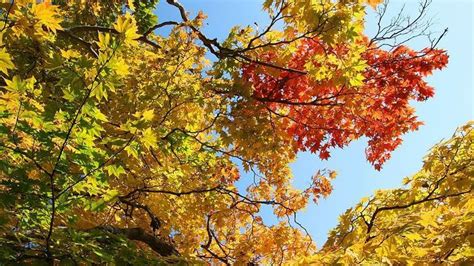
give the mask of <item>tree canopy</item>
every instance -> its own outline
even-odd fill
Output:
[[[333,229],[327,242],[313,261],[322,261],[329,264],[339,263],[348,264],[360,263],[375,264],[380,262],[407,265],[430,263],[438,263],[459,264],[474,261],[474,236],[473,232],[474,218],[474,200],[472,196],[474,169],[474,137],[473,122],[470,122],[458,129],[452,137],[434,146],[425,158],[422,169],[413,176],[405,178],[403,182],[405,186],[399,189],[377,191],[374,196],[364,199],[341,216],[339,225]]]
[[[472,215],[472,202],[467,200],[472,184],[472,147],[460,136],[433,149],[433,155],[443,151],[443,159],[430,154],[422,171],[409,180],[411,188],[378,193],[347,212],[323,249],[317,253],[315,244],[297,219],[297,212],[307,206],[308,202],[330,194],[335,170],[322,170],[314,175],[309,186],[303,190],[293,187],[290,165],[298,152],[308,150],[327,160],[333,148],[343,148],[356,139],[367,138],[366,158],[378,170],[401,143],[403,135],[420,127],[412,103],[433,97],[434,89],[423,79],[435,70],[444,68],[449,60],[446,52],[435,47],[444,33],[430,41],[425,49],[415,50],[405,45],[413,38],[426,36],[424,17],[429,0],[420,4],[419,16],[407,21],[401,14],[386,25],[381,25],[387,5],[380,0],[321,0],[317,1],[265,0],[262,8],[268,15],[268,25],[262,28],[235,26],[223,42],[201,32],[206,15],[201,12],[194,17],[177,0],[166,0],[180,16],[180,21],[159,21],[155,13],[158,0],[29,1],[17,0],[1,4],[0,43],[0,260],[8,262],[154,264],[187,262],[225,264],[284,264],[328,261],[357,262],[423,260],[440,261],[459,261],[466,258],[472,236]],[[364,35],[365,13],[375,8],[379,19],[378,30],[374,36]],[[266,225],[260,212],[263,205],[269,205],[280,222],[273,226]],[[245,173],[253,177],[244,188],[238,185]],[[401,244],[409,250],[395,254],[392,246]],[[437,243],[426,242],[425,237],[440,237]],[[466,126],[462,132],[472,142],[472,135]],[[161,28],[169,28],[169,34],[159,34]],[[447,167],[443,163],[457,161]]]

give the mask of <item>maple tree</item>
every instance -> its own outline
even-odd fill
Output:
[[[474,222],[474,200],[472,196],[473,184],[472,180],[474,168],[474,137],[473,122],[469,122],[457,130],[453,137],[434,146],[426,157],[422,169],[411,177],[404,178],[404,188],[377,191],[372,197],[364,199],[341,216],[339,225],[330,234],[329,240],[322,249],[312,260],[332,264],[336,263],[349,264],[359,263],[375,264],[381,262],[392,264],[438,264],[442,263],[455,264],[474,262],[474,237],[472,229]]]
[[[158,1],[35,1],[19,0],[1,4],[3,18],[0,23],[0,182],[0,233],[0,257],[3,261],[154,264],[186,262],[234,264],[284,264],[313,258],[316,247],[297,219],[297,212],[307,206],[309,200],[329,195],[335,171],[323,170],[314,175],[308,188],[300,190],[293,187],[290,165],[299,151],[309,150],[326,160],[332,147],[343,147],[362,137],[368,137],[367,159],[378,170],[401,141],[401,135],[417,129],[420,124],[410,104],[433,96],[433,89],[422,78],[446,66],[448,58],[445,51],[435,48],[440,37],[431,42],[428,48],[416,51],[403,44],[413,38],[427,7],[427,1],[421,4],[420,16],[404,25],[395,20],[386,27],[379,27],[375,37],[363,35],[366,6],[376,7],[381,0],[302,1],[268,0],[262,5],[269,16],[268,27],[258,30],[251,27],[234,27],[222,43],[200,31],[206,16],[202,12],[192,19],[182,4],[174,0],[166,0],[180,15],[181,20],[158,22],[154,9]],[[260,213],[262,205],[269,205],[280,222],[274,226],[265,225]],[[254,177],[245,188],[237,186],[244,171]],[[164,26],[172,29],[165,35],[155,32]],[[383,19],[384,4],[378,18]]]

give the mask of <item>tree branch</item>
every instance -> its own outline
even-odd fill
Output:
[[[138,241],[144,243],[161,256],[166,257],[175,255],[179,255],[179,253],[174,246],[167,242],[147,232],[141,228],[121,228],[110,226],[103,226],[97,227],[92,229],[97,229],[105,231],[113,234],[122,235],[126,237],[130,240]]]

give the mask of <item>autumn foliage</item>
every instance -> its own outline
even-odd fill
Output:
[[[390,158],[390,152],[401,144],[401,135],[417,129],[421,123],[417,120],[413,109],[410,105],[410,100],[423,101],[434,95],[434,90],[422,79],[436,70],[446,66],[448,58],[444,50],[428,49],[417,52],[405,46],[400,46],[389,52],[371,46],[361,54],[362,61],[353,68],[365,70],[346,82],[347,74],[336,64],[323,65],[316,59],[327,56],[328,60],[347,57],[349,48],[340,45],[332,47],[317,39],[310,39],[302,42],[288,62],[287,66],[293,69],[304,71],[310,67],[316,71],[316,75],[306,75],[285,71],[275,74],[272,68],[255,63],[243,66],[243,78],[253,86],[255,90],[253,97],[275,113],[282,111],[286,117],[290,117],[285,125],[289,135],[295,138],[299,150],[308,150],[319,153],[320,158],[325,159],[329,157],[329,149],[335,147],[344,147],[352,140],[365,136],[369,138],[369,146],[366,151],[368,161],[374,164],[376,169],[380,169],[383,163]],[[270,52],[258,56],[266,61],[273,61],[277,54]]]
[[[333,148],[343,148],[356,139],[368,138],[367,158],[378,170],[390,157],[390,153],[401,144],[402,136],[420,127],[412,103],[433,97],[434,89],[423,80],[435,70],[445,68],[448,58],[446,52],[436,47],[437,41],[429,43],[427,48],[416,51],[402,44],[415,30],[417,21],[400,28],[393,36],[388,25],[372,37],[364,35],[365,15],[381,4],[379,0],[331,0],[313,1],[265,0],[262,8],[269,16],[267,27],[234,27],[223,42],[201,31],[206,17],[202,12],[193,15],[177,0],[115,1],[36,1],[18,0],[1,4],[0,47],[0,261],[10,263],[157,265],[168,263],[247,265],[346,263],[390,261],[405,263],[413,257],[418,261],[461,262],[472,258],[464,240],[468,233],[458,230],[455,243],[429,244],[420,240],[428,231],[403,232],[410,240],[411,251],[398,258],[386,250],[406,243],[398,236],[381,251],[373,244],[397,233],[388,222],[395,217],[426,221],[411,214],[427,209],[434,214],[447,211],[443,204],[456,207],[456,215],[466,210],[471,214],[472,206],[465,203],[470,187],[464,182],[452,190],[439,190],[450,182],[425,180],[431,189],[427,196],[424,183],[402,192],[409,196],[398,198],[391,192],[376,194],[377,200],[362,201],[353,211],[377,218],[367,223],[351,210],[344,214],[340,225],[334,229],[327,244],[319,251],[304,227],[298,222],[297,214],[311,202],[330,195],[336,171],[327,169],[308,174],[308,187],[300,189],[293,186],[293,176],[290,166],[298,152],[308,150],[327,160]],[[170,5],[181,18],[175,21],[157,21],[161,5]],[[438,224],[436,235],[441,236],[447,230],[455,230],[454,222],[463,222],[463,228],[473,224],[469,217]],[[431,202],[395,214],[377,209],[417,202],[421,199]],[[436,148],[451,153],[455,146],[464,151],[462,160],[468,162],[473,148],[455,138],[457,144]],[[265,205],[272,211],[278,223],[269,226],[262,214]],[[437,176],[443,164],[430,157],[436,167],[422,170]],[[472,164],[459,170],[468,172],[461,177],[468,180]],[[444,250],[430,257],[434,247]],[[472,141],[472,135],[466,126],[463,131]],[[450,192],[461,193],[457,202]],[[387,40],[399,40],[386,48]],[[444,180],[456,181],[448,174]]]
[[[469,122],[458,129],[452,137],[435,145],[425,157],[422,169],[412,176],[404,179],[404,187],[390,190],[378,190],[372,197],[363,199],[355,206],[347,210],[340,218],[340,224],[330,232],[328,240],[320,252],[306,263],[322,262],[326,264],[371,264],[384,263],[401,264],[434,263],[460,264],[474,261],[472,227],[474,220],[472,173],[474,166],[472,159],[474,155],[474,136],[473,123]]]

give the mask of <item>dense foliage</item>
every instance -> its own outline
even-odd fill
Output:
[[[364,18],[367,4],[375,8],[380,0],[332,0],[310,1],[266,0],[263,8],[269,15],[269,26],[264,28],[234,27],[222,43],[202,33],[203,12],[192,18],[179,1],[167,0],[165,4],[175,7],[182,20],[159,22],[154,12],[157,0],[137,1],[35,1],[19,0],[1,4],[0,39],[0,149],[0,260],[12,262],[117,263],[147,264],[182,261],[233,264],[284,264],[307,260],[338,260],[337,256],[351,261],[377,261],[382,258],[401,260],[415,252],[420,260],[438,246],[416,241],[424,231],[410,236],[416,248],[395,258],[381,254],[369,256],[359,249],[378,249],[354,235],[351,242],[337,239],[348,227],[348,221],[339,226],[323,250],[337,250],[331,257],[315,258],[315,245],[296,219],[297,212],[307,206],[309,200],[329,195],[335,172],[324,169],[314,175],[308,188],[300,190],[293,187],[290,165],[299,151],[309,150],[326,160],[331,148],[342,147],[361,137],[368,137],[367,158],[378,170],[402,140],[400,136],[420,126],[411,103],[433,97],[433,89],[422,78],[447,65],[446,51],[436,49],[436,40],[423,50],[415,51],[403,44],[411,39],[420,22],[418,18],[405,25],[394,23],[380,28],[374,37],[364,36]],[[389,215],[405,215],[376,210],[397,200],[402,204],[426,197],[416,184],[402,198],[393,198],[391,193],[382,194],[354,209],[365,217],[374,212],[367,235],[368,243],[374,243],[390,234]],[[411,208],[431,208],[433,216],[444,208],[434,198],[451,191],[438,192],[450,179],[446,176],[427,197],[431,203]],[[262,205],[269,205],[280,222],[274,226],[267,226],[260,215]],[[443,242],[440,246],[452,249],[449,260],[462,260],[463,249]],[[243,172],[251,173],[253,180],[242,180]],[[169,34],[158,34],[157,29],[170,28]],[[343,219],[352,221],[353,212],[347,212]],[[450,199],[461,212],[464,205]],[[458,186],[460,194],[471,183]],[[395,245],[400,240],[394,239],[383,245]],[[457,231],[459,240],[467,234],[463,231]],[[346,258],[347,250],[352,250],[356,255]],[[428,234],[445,234],[441,229]],[[430,190],[434,181],[426,181]],[[425,2],[419,12],[425,12]],[[362,230],[359,223],[352,226]]]
[[[425,158],[423,168],[413,176],[404,179],[404,187],[399,189],[377,191],[374,196],[363,200],[340,217],[340,223],[330,234],[329,239],[317,256],[313,260],[331,264],[335,263],[352,264],[376,264],[382,262],[389,264],[411,265],[416,264],[438,264],[442,263],[455,264],[474,262],[474,236],[473,232],[474,220],[474,200],[472,196],[474,169],[474,138],[473,121],[459,128],[453,137],[436,145]]]

